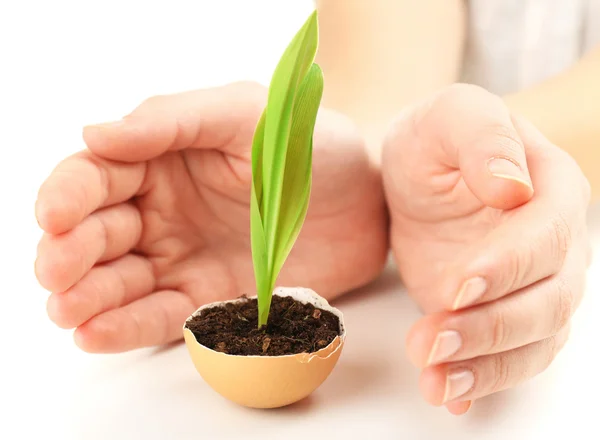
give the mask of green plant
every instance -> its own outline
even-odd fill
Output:
[[[298,236],[306,216],[311,191],[313,135],[316,118],[323,91],[323,78],[321,70],[314,61],[318,43],[317,11],[310,16],[289,44],[278,63],[271,79],[266,106],[255,130],[252,148],[252,185],[250,218],[252,254],[257,291],[259,328],[266,324],[268,320],[272,294],[278,275]]]

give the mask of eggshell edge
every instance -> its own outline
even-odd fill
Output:
[[[197,371],[212,388],[224,397],[243,406],[258,408],[271,408],[285,406],[306,397],[322,384],[332,372],[339,359],[346,335],[343,314],[315,292],[306,288],[276,288],[273,294],[283,297],[289,296],[304,303],[310,303],[323,310],[327,310],[339,317],[340,325],[340,334],[329,345],[314,353],[303,353],[279,356],[250,356],[230,355],[213,350],[201,345],[191,331],[184,326],[184,338]],[[282,381],[278,380],[270,386],[262,380],[266,371],[273,371],[273,367],[282,372],[279,378],[288,376],[292,371],[296,374],[309,374],[301,381],[297,375]],[[204,309],[229,303],[245,301],[244,297],[231,300],[210,303],[199,308],[186,319],[186,323]],[[306,365],[299,371],[294,365]],[[241,376],[234,371],[243,371]],[[220,367],[215,371],[215,364]],[[308,365],[319,364],[312,367]]]
[[[187,323],[205,309],[217,306],[223,306],[228,303],[236,303],[245,301],[249,299],[257,299],[256,295],[244,298],[237,298],[230,300],[219,301],[206,304],[200,307],[187,318],[182,329],[187,342],[190,337],[199,347],[225,357],[260,358],[286,358],[293,357],[301,363],[311,362],[315,358],[326,359],[343,346],[346,336],[346,331],[343,313],[338,309],[331,306],[327,300],[311,289],[300,287],[277,287],[272,294],[282,297],[290,297],[303,303],[309,303],[318,308],[332,313],[338,317],[340,325],[340,335],[335,337],[330,344],[314,353],[301,353],[289,355],[275,356],[261,356],[257,355],[249,356],[231,355],[215,351],[199,343],[191,331],[186,328]]]

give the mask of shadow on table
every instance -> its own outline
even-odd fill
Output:
[[[171,343],[156,347],[150,349],[148,353],[148,356],[157,356],[165,354],[170,352],[183,345],[184,345],[184,343],[183,338],[179,340]]]
[[[515,407],[510,403],[521,395],[520,390],[507,390],[486,397],[474,403],[468,414],[470,425],[482,425],[491,426],[490,424],[501,420],[509,416],[512,408]]]
[[[395,268],[390,263],[378,279],[367,286],[352,291],[332,302],[334,306],[340,308],[344,314],[348,335],[339,363],[324,384],[309,398],[277,411],[306,413],[312,411],[320,411],[325,407],[355,405],[357,401],[379,399],[394,399],[406,389],[414,387],[414,376],[416,372],[405,357],[403,347],[404,335],[418,314],[416,306],[410,306],[411,300],[405,295]]]
[[[410,413],[413,418],[422,419],[425,426],[430,417],[445,409],[429,407],[422,402],[418,387],[418,370],[411,365],[405,354],[404,342],[407,331],[420,315],[417,307],[406,294],[393,264],[388,264],[381,276],[369,285],[355,290],[332,302],[344,312],[349,331],[349,336],[340,361],[330,376],[320,388],[303,400],[283,408],[268,410],[272,414],[303,415],[319,412],[325,408],[351,406],[362,400],[384,400],[398,406],[399,410]],[[467,415],[462,418],[465,424],[476,426],[488,426],[492,422],[502,420],[510,415],[512,401],[522,395],[509,390],[477,401]],[[154,349],[150,352],[150,357],[172,356],[176,348],[182,351],[175,356],[188,356],[180,341]],[[456,417],[448,415],[450,423],[455,423]],[[232,409],[239,410],[236,405],[232,404]],[[392,355],[388,350],[396,350]]]
[[[388,294],[392,291],[397,291],[402,288],[396,269],[391,259],[385,269],[379,277],[371,283],[361,288],[354,290],[331,302],[335,307],[346,307],[356,303],[368,301],[370,297]],[[169,352],[179,347],[184,344],[183,338],[180,340],[160,346],[147,349],[146,356],[158,356]]]

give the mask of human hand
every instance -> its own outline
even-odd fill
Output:
[[[589,200],[589,185],[574,160],[539,133],[530,123],[511,114],[501,99],[475,86],[454,85],[421,104],[404,112],[394,124],[384,145],[382,174],[391,217],[391,245],[408,291],[426,314],[409,331],[406,343],[409,359],[421,369],[420,388],[426,400],[435,406],[445,404],[451,413],[460,414],[468,410],[473,400],[512,387],[541,372],[550,364],[567,339],[570,319],[581,301],[590,256],[586,227],[586,213]]]
[[[45,233],[39,243],[36,274],[41,285],[51,292],[47,305],[50,318],[61,328],[76,328],[74,338],[79,347],[88,352],[116,352],[167,343],[181,338],[181,328],[186,317],[204,303],[232,298],[255,291],[249,233],[249,205],[251,174],[251,145],[254,129],[266,102],[267,90],[258,84],[238,83],[216,88],[148,99],[120,122],[86,127],[83,134],[88,149],[62,161],[40,188],[35,215]],[[315,130],[312,197],[303,230],[281,273],[278,284],[308,286],[328,298],[371,281],[378,275],[385,261],[388,249],[385,205],[380,175],[370,166],[363,143],[350,122],[331,112],[321,110]]]

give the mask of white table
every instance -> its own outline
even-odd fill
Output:
[[[43,309],[37,305],[31,314],[32,326],[14,332],[14,349],[1,362],[9,364],[10,376],[4,375],[2,398],[16,414],[0,424],[0,438],[18,438],[3,433],[16,421],[23,433],[45,433],[64,440],[171,439],[322,439],[335,438],[362,439],[368,434],[377,439],[505,439],[510,436],[520,439],[545,439],[549,435],[571,436],[575,427],[588,431],[574,438],[597,439],[600,432],[597,421],[599,382],[597,371],[600,300],[595,294],[600,286],[600,259],[590,269],[588,293],[575,317],[571,339],[550,368],[524,385],[477,402],[465,417],[450,416],[443,408],[429,407],[419,395],[417,385],[418,372],[407,360],[403,348],[406,330],[420,315],[399,284],[391,266],[374,285],[349,295],[335,304],[345,312],[349,334],[343,354],[333,374],[310,398],[289,407],[275,410],[253,410],[240,407],[225,400],[211,390],[196,372],[183,345],[177,344],[165,349],[150,349],[118,355],[87,355],[76,350],[67,334],[54,329],[43,316]],[[374,342],[381,333],[386,334],[396,350],[388,352]],[[596,252],[600,251],[600,228],[596,228],[594,239]],[[600,209],[596,208],[590,220],[600,225]],[[36,295],[27,289],[14,295]]]
[[[65,440],[310,439],[409,439],[546,439],[551,434],[567,438],[600,439],[598,424],[600,305],[600,259],[590,269],[588,293],[575,317],[571,340],[549,370],[522,386],[477,402],[467,416],[458,418],[426,404],[417,392],[418,371],[410,365],[403,350],[406,331],[420,314],[405,295],[391,267],[376,283],[335,303],[346,314],[349,336],[339,364],[328,380],[309,399],[285,409],[262,411],[239,408],[216,395],[197,375],[183,345],[106,356],[82,354],[74,345],[68,332],[57,329],[45,316],[45,294],[32,276],[39,230],[33,216],[33,204],[39,183],[59,159],[81,148],[80,129],[83,124],[120,117],[148,96],[247,78],[268,81],[272,67],[293,30],[302,22],[310,2],[255,1],[161,2],[162,7],[148,2],[73,1],[39,2],[34,16],[27,2],[11,2],[13,18],[0,28],[0,41],[12,41],[7,53],[9,65],[21,68],[2,71],[0,110],[12,119],[0,131],[4,160],[0,163],[1,227],[4,234],[0,256],[3,291],[0,297],[0,439],[49,438]],[[600,252],[600,207],[590,214],[596,252]],[[384,332],[396,349],[389,353],[372,341]],[[264,19],[268,12],[280,16],[276,23]],[[587,430],[587,434],[572,435],[575,428]]]

